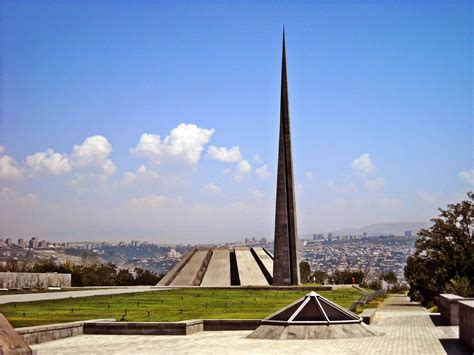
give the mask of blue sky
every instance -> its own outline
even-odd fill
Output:
[[[436,208],[463,198],[474,182],[472,139],[472,6],[470,1],[437,2],[430,1],[334,2],[253,2],[2,1],[1,60],[2,109],[0,131],[0,207],[5,211],[0,218],[0,233],[18,236],[35,234],[48,239],[146,239],[154,241],[224,241],[252,236],[272,237],[278,133],[282,24],[286,26],[288,71],[299,225],[302,234],[382,222],[425,221],[436,215]]]

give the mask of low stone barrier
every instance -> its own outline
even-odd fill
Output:
[[[83,334],[83,327],[85,323],[103,321],[114,322],[114,319],[97,319],[99,320],[82,321],[63,323],[39,326],[16,328],[17,333],[30,345],[38,344],[64,338]]]
[[[0,288],[7,289],[46,289],[50,286],[62,288],[71,286],[71,274],[51,273],[32,273],[10,272],[0,272]]]
[[[474,300],[463,300],[458,302],[459,312],[460,315],[459,320],[459,337],[462,342],[474,353]]]
[[[474,298],[464,298],[460,296],[452,294],[440,294],[438,302],[438,309],[441,314],[452,326],[460,324],[459,309],[459,301],[467,301],[474,300]]]
[[[84,334],[97,334],[130,335],[188,335],[203,331],[203,320],[185,320],[187,321],[175,322],[90,322],[84,323],[84,327],[83,330]]]
[[[255,330],[260,324],[262,320],[256,319],[203,319],[204,325],[204,331],[226,331],[247,330]]]
[[[376,312],[376,308],[368,308],[364,310],[358,315],[362,318],[362,319],[364,323],[370,325],[368,324],[372,323],[375,317]]]

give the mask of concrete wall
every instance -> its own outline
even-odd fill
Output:
[[[188,321],[176,322],[88,322],[84,324],[84,334],[96,334],[131,335],[188,335],[203,331],[203,320],[186,320]]]
[[[71,322],[39,326],[16,328],[17,333],[24,339],[27,344],[31,345],[38,344],[64,338],[83,334],[83,327],[85,323],[103,321],[113,322],[114,319],[101,319],[96,320]]]
[[[462,342],[474,353],[474,301],[470,300],[470,301],[458,301],[460,318],[459,321],[459,337]]]
[[[0,287],[10,289],[22,289],[26,288],[37,289],[46,289],[50,286],[61,287],[71,287],[71,274],[47,273],[28,273],[6,272],[0,272]]]
[[[438,309],[442,316],[448,321],[450,325],[454,326],[455,325],[459,325],[459,301],[474,300],[474,298],[464,298],[460,296],[452,294],[440,294],[438,304]]]

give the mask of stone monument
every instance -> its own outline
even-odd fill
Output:
[[[276,198],[275,230],[274,243],[273,286],[279,286],[298,285],[300,277],[299,274],[296,208],[294,186],[291,138],[289,105],[287,81],[285,38],[285,33],[283,29],[282,61],[281,84],[280,119],[279,147]]]

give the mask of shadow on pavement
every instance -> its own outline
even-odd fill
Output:
[[[449,322],[443,317],[442,318],[441,314],[431,314],[429,315],[431,320],[435,327],[436,326],[450,326]]]
[[[458,339],[439,339],[440,342],[444,349],[448,355],[462,355],[466,354],[468,355],[472,355],[472,354],[464,344]]]

